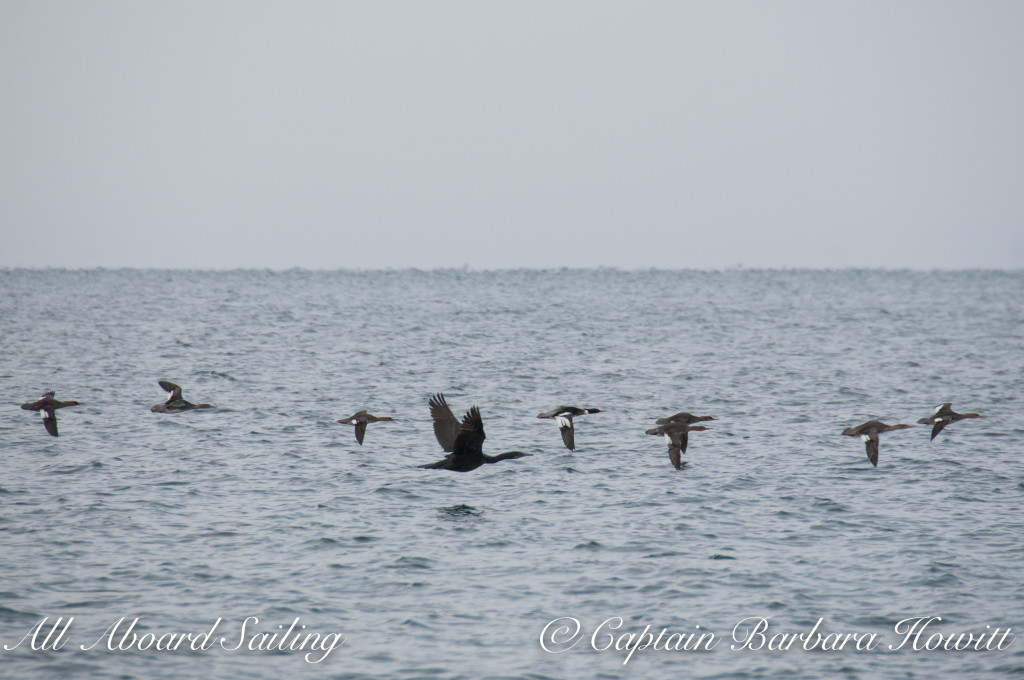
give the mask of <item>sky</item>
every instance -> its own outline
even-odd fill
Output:
[[[272,268],[360,269],[469,267],[475,269],[575,267],[658,268],[1024,268],[1024,2],[1014,1],[581,1],[152,2],[0,0],[0,267]]]

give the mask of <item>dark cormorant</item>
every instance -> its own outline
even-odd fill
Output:
[[[471,471],[486,463],[494,463],[502,460],[520,458],[531,454],[518,451],[507,452],[496,456],[490,456],[482,452],[482,446],[485,436],[482,420],[478,408],[474,405],[466,414],[451,445],[451,453],[445,458],[435,463],[419,466],[426,469],[443,469],[462,472]],[[439,394],[430,400],[432,415],[435,419],[435,433],[447,432],[447,417],[452,415],[442,396]],[[435,411],[440,413],[442,421],[446,426],[443,430],[438,430],[438,418]],[[440,444],[446,446],[441,434],[437,434]]]

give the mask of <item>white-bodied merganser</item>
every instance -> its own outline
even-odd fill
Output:
[[[542,419],[554,419],[558,425],[563,442],[569,450],[575,450],[573,417],[603,412],[602,410],[591,408],[583,409],[572,406],[560,406],[555,409],[538,414],[537,418]]]

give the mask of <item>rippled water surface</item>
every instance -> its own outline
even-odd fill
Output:
[[[989,272],[589,272],[315,272],[0,271],[0,386],[6,405],[0,418],[0,643],[12,646],[45,617],[75,617],[63,650],[0,650],[0,676],[24,678],[328,677],[333,678],[859,678],[1004,677],[1024,674],[1024,639],[999,652],[888,651],[902,640],[893,627],[908,617],[941,616],[927,634],[1024,629],[1024,274]],[[251,616],[247,634],[281,632],[298,616],[306,632],[345,633],[345,642],[317,665],[296,651],[109,651],[98,639],[118,618],[140,619],[134,633],[205,632],[217,620],[230,648]],[[442,391],[457,414],[479,405],[492,454],[516,448],[534,455],[461,474],[415,467],[443,457],[431,430],[427,398]],[[809,631],[878,634],[874,650],[731,650],[733,628],[746,617],[770,617],[771,633]],[[913,423],[944,401],[990,417],[953,424],[930,443],[928,427],[882,434],[879,468],[871,467],[861,442],[840,432],[867,419]],[[683,410],[713,415],[712,430],[692,434],[684,470],[671,468],[663,439],[643,434],[655,418]],[[646,625],[676,633],[711,632],[720,639],[712,652],[639,650],[606,649],[610,634],[641,633]],[[59,410],[60,438],[48,437],[35,414],[17,408],[50,388],[85,405]],[[577,420],[575,453],[563,448],[555,424],[534,416],[563,403],[606,410]],[[180,383],[190,401],[214,403],[217,409],[170,415],[148,411],[165,398],[157,379]],[[362,408],[399,420],[370,425],[363,447],[338,420]],[[544,641],[545,625],[564,616],[580,622],[580,637]],[[618,630],[595,628],[621,616]]]

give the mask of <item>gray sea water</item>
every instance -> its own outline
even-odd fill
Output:
[[[867,271],[536,271],[238,272],[0,270],[0,452],[0,676],[15,678],[897,678],[1001,678],[1024,674],[1024,400],[1024,273]],[[457,414],[479,405],[491,455],[515,448],[534,455],[461,473],[416,468],[444,456],[432,433],[426,400],[442,391]],[[930,443],[928,427],[882,434],[879,467],[871,467],[861,442],[840,432],[870,418],[913,424],[944,401],[989,417],[953,424]],[[716,416],[710,431],[692,433],[683,471],[671,467],[663,439],[643,434],[655,418],[683,410]],[[857,633],[870,648],[768,650],[752,633],[760,617],[769,620],[766,638],[783,633]],[[341,632],[344,642],[317,664],[305,660],[305,650],[269,649],[297,617],[307,646]],[[535,416],[562,403],[605,410],[577,420],[575,453],[563,448],[555,424]],[[18,408],[51,387],[60,399],[85,402],[58,412],[61,437],[48,437],[35,414]],[[171,415],[148,411],[164,399],[157,379],[180,383],[187,399],[218,408]],[[168,633],[205,633],[220,619],[208,649],[137,649]],[[370,425],[363,447],[338,419],[364,408],[399,420]],[[982,650],[910,649],[949,640],[961,632],[989,633]],[[37,649],[53,624],[74,617],[60,650]],[[664,649],[700,631],[716,636],[711,651]],[[906,642],[896,629],[904,619],[935,616],[922,635]],[[655,650],[641,633],[668,630]]]

